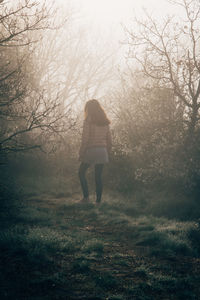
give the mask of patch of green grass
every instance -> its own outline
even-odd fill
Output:
[[[104,250],[104,243],[101,241],[97,239],[91,239],[86,241],[81,249],[84,252],[90,253],[93,252],[97,252],[98,254],[102,254]]]
[[[163,218],[150,217],[140,217],[129,220],[128,228],[131,233],[131,228],[134,233],[135,233],[131,239],[131,234],[129,236],[130,240],[136,239],[135,243],[136,245],[148,247],[150,249],[150,253],[155,254],[166,255],[170,254],[175,255],[177,254],[182,255],[195,255],[195,250],[192,248],[191,243],[188,237],[188,232],[194,227],[194,223],[190,222],[180,222],[172,220],[168,220]]]
[[[137,228],[139,229],[137,230],[142,231],[153,231],[155,228],[155,226],[151,225],[143,225]]]
[[[187,233],[187,236],[191,244],[191,247],[196,251],[197,255],[200,255],[200,229],[199,225],[195,224],[194,227],[190,228]]]
[[[25,290],[30,292],[30,298],[52,300],[56,294],[59,300],[70,299],[80,299],[85,298],[92,299],[153,299],[161,299],[166,294],[173,299],[195,299],[195,293],[194,289],[198,286],[198,282],[193,275],[189,276],[173,269],[173,264],[169,265],[166,259],[170,258],[175,260],[177,256],[197,256],[197,251],[199,234],[198,229],[193,222],[183,222],[150,216],[136,215],[132,212],[128,214],[131,202],[126,203],[123,199],[112,198],[108,196],[98,208],[92,203],[84,204],[78,203],[69,198],[63,199],[62,191],[59,198],[55,199],[46,195],[30,197],[21,209],[15,220],[16,224],[0,231],[0,245],[4,255],[0,259],[4,259],[7,269],[5,277],[0,270],[0,279],[14,285],[13,290],[17,291],[17,286],[26,286]],[[12,272],[16,275],[18,270],[22,270],[16,285],[13,281]],[[145,255],[137,256],[137,250],[144,249],[148,250]],[[21,290],[18,295],[27,294]],[[30,269],[27,279],[24,277]],[[22,300],[17,295],[16,299]],[[166,262],[160,262],[164,258]]]
[[[57,192],[53,193],[52,191],[51,196],[52,194],[55,198],[59,199],[60,198],[68,198],[72,196],[72,193],[69,191],[65,191],[63,192]]]
[[[84,258],[80,257],[82,258],[78,258],[73,262],[71,267],[74,272],[79,273],[88,273],[90,270],[90,262]]]
[[[112,289],[117,287],[119,283],[119,280],[111,273],[113,272],[105,271],[104,272],[100,272],[96,273],[93,275],[93,279],[97,285],[104,289]]]
[[[124,299],[123,295],[114,295],[107,298],[109,300],[124,300]]]
[[[42,209],[39,207],[35,207],[31,206],[33,207],[28,207],[21,209],[19,213],[16,217],[18,222],[29,225],[33,224],[34,225],[43,225],[47,224],[49,225],[52,223],[54,215],[47,209]]]
[[[48,176],[32,176],[30,175],[26,177],[24,176],[18,176],[17,179],[17,183],[18,185],[23,187],[23,192],[28,196],[37,196],[43,194],[50,195],[54,196],[58,198],[62,197],[66,197],[66,198],[71,196],[73,192],[73,190],[72,192],[73,186],[72,182],[65,177],[63,176],[54,176],[56,175]]]
[[[150,287],[148,283],[144,282],[136,284],[133,286],[129,286],[131,287],[127,288],[128,297],[131,299],[144,300],[154,300],[155,298],[155,297],[150,295]]]
[[[141,266],[136,268],[133,272],[135,273],[133,274],[141,278],[147,279],[148,277],[148,268],[147,270],[146,266],[142,265]]]
[[[116,264],[122,267],[123,268],[124,267],[128,267],[129,265],[128,261],[126,260],[128,259],[123,258],[119,258],[115,260],[114,259],[115,264]]]
[[[193,289],[194,287],[193,283],[194,279],[189,276],[185,278],[180,277],[176,278],[172,276],[158,274],[160,275],[152,275],[150,281],[152,286],[154,290],[155,291],[159,291],[163,293],[172,293],[176,294],[178,299],[192,299],[197,299],[195,294],[194,293]],[[187,295],[187,297],[185,298],[184,297]]]
[[[71,252],[75,250],[76,246],[76,244],[72,236],[68,235],[64,235],[63,233],[56,230],[51,229],[47,227],[45,228],[38,227],[30,229],[30,230],[27,236],[27,241],[29,245],[28,246],[31,251],[32,252],[37,251],[40,249],[44,248],[44,251],[46,251],[49,253],[54,253],[57,251]]]

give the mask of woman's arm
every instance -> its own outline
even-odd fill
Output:
[[[112,141],[110,129],[110,127],[108,124],[107,136],[106,137],[107,147],[108,153],[110,153],[112,148]]]

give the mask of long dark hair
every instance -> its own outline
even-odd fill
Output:
[[[85,114],[85,120],[87,120],[90,122],[99,126],[104,126],[110,124],[110,121],[107,116],[104,110],[100,104],[96,99],[93,99],[86,102],[84,110]]]

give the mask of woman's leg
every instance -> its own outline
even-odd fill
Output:
[[[79,177],[84,198],[88,198],[89,196],[88,186],[86,176],[86,172],[90,165],[86,163],[81,162],[83,163],[80,164],[79,171]]]
[[[102,178],[103,164],[96,164],[95,167],[95,176],[96,192],[96,202],[101,202],[102,193],[103,189]]]

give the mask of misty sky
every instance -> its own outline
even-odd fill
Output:
[[[89,47],[88,51],[91,53],[95,53],[97,48],[99,53],[102,47],[102,55],[105,55],[105,49],[108,53],[112,53],[116,68],[124,68],[126,59],[125,59],[128,47],[124,42],[126,38],[123,27],[124,26],[130,29],[133,27],[134,15],[139,19],[145,16],[144,9],[155,18],[160,21],[168,15],[181,15],[182,12],[179,6],[174,6],[167,0],[92,0],[57,0],[56,3],[61,9],[59,10],[61,14],[68,13],[71,9],[75,12],[73,17],[76,21],[74,26],[85,30]],[[47,0],[55,2],[53,0]]]
[[[64,6],[64,11],[69,9],[70,4],[79,14],[79,19],[78,23],[80,27],[83,25],[90,30],[86,30],[93,36],[104,35],[105,39],[109,37],[111,43],[115,44],[118,42],[123,40],[124,36],[124,32],[122,26],[122,24],[130,28],[133,24],[134,15],[135,17],[140,18],[144,16],[144,8],[157,19],[161,21],[167,14],[174,15],[180,15],[183,13],[180,8],[171,4],[169,0],[57,0],[56,3],[60,6]]]
[[[180,14],[180,7],[178,8],[173,5],[167,0],[73,0],[71,2],[73,6],[80,10],[83,18],[86,22],[90,23],[92,22],[94,26],[99,27],[99,29],[108,30],[110,26],[116,25],[122,23],[129,24],[134,14],[140,18],[143,14],[143,8],[144,8],[158,18],[161,19],[167,14]],[[69,2],[65,0],[58,0],[57,2],[67,7]]]

